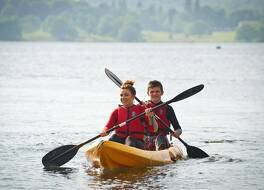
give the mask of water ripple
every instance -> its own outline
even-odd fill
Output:
[[[243,162],[243,160],[239,158],[232,158],[228,156],[218,155],[220,154],[216,154],[211,156],[207,159],[209,160],[204,161],[205,163],[208,162],[215,162],[228,163],[232,162],[234,163]]]
[[[208,141],[204,141],[204,143],[234,143],[238,141],[241,141],[239,140],[210,140]]]

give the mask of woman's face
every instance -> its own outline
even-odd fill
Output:
[[[129,107],[133,105],[133,101],[135,97],[128,89],[121,89],[120,96],[120,100],[125,107]]]
[[[159,103],[161,101],[161,97],[163,94],[160,88],[158,87],[152,87],[154,88],[150,88],[148,92],[148,94],[150,98],[150,100],[154,103]]]

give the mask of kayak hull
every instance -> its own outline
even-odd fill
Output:
[[[85,151],[85,155],[88,161],[90,161],[94,167],[101,168],[107,168],[112,169],[112,168],[135,167],[141,167],[161,165],[166,164],[173,163],[180,159],[182,159],[183,155],[182,151],[179,147],[175,146],[165,150],[157,151],[147,151],[110,141],[102,141],[98,143],[91,146]]]

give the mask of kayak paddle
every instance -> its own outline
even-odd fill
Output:
[[[57,148],[49,152],[42,158],[42,162],[45,167],[60,166],[66,163],[72,159],[77,153],[80,148],[86,144],[91,142],[100,137],[102,136],[100,134],[78,145],[64,145]],[[156,106],[150,109],[153,111],[161,107],[169,104],[175,102],[179,101],[199,92],[203,89],[203,85],[200,85],[193,87],[181,93],[170,100]],[[141,117],[146,113],[142,111],[142,113],[119,124],[114,126],[110,129],[105,132],[109,133],[116,129],[116,128],[121,127],[134,120]]]
[[[181,142],[183,143],[186,148],[187,153],[189,158],[202,158],[209,157],[209,155],[205,152],[197,147],[188,145],[186,142],[179,137],[177,137],[180,141]],[[167,127],[170,132],[171,133],[175,132],[161,119],[155,114],[155,118],[159,120],[165,127]]]
[[[188,157],[193,158],[202,158],[209,157],[209,155],[207,153],[200,149],[196,147],[188,145],[188,144],[179,137],[177,138],[183,143],[186,148],[188,156]],[[123,83],[115,74],[106,68],[105,67],[105,72],[108,77],[119,87],[121,87]],[[199,92],[199,91],[188,91],[188,90],[184,92],[186,93],[181,93],[182,95],[182,99],[188,98],[189,97]],[[155,114],[156,119],[158,119],[164,126],[168,128],[171,133],[175,132],[162,120]],[[203,89],[204,85],[197,85],[201,87],[200,92]],[[135,98],[140,104],[141,102],[136,96]]]

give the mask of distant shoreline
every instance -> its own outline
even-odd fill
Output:
[[[209,35],[192,35],[186,36],[185,34],[179,33],[175,33],[171,34],[167,32],[161,32],[146,31],[142,32],[143,39],[140,41],[131,41],[128,43],[230,43],[241,42],[235,40],[235,32],[215,32]],[[16,41],[27,42],[81,42],[104,43],[126,43],[126,41],[118,41],[113,38],[106,36],[91,35],[83,37],[79,39],[71,40],[58,40],[46,35],[47,34],[39,33],[26,33],[24,34],[23,35],[22,40],[18,40]],[[1,40],[0,41],[4,42],[5,40]],[[6,40],[7,41],[13,41],[11,40]]]

